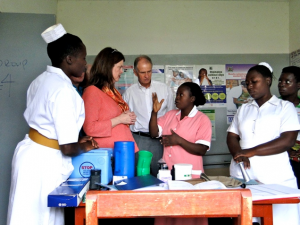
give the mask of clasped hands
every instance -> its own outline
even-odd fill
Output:
[[[124,112],[120,115],[120,118],[123,124],[127,124],[132,125],[136,122],[136,117],[135,113],[128,110]]]

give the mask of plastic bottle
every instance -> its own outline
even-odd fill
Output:
[[[159,170],[157,177],[157,178],[166,183],[169,181],[167,180],[172,180],[172,176],[171,175],[170,170]]]

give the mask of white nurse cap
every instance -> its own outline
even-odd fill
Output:
[[[272,67],[267,63],[265,62],[261,62],[257,65],[261,65],[266,67],[270,70],[271,74],[273,71]]]
[[[47,44],[52,42],[58,39],[63,36],[63,35],[67,33],[63,26],[59,22],[59,24],[54,25],[46,29],[41,35],[43,39],[44,39]]]

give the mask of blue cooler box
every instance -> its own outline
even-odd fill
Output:
[[[70,178],[90,177],[90,172],[92,169],[96,169],[101,170],[101,183],[106,184],[110,183],[112,180],[113,175],[112,170],[112,166],[111,159],[113,156],[113,150],[108,148],[101,148],[93,150],[92,150],[88,152],[84,153],[72,158],[72,163],[74,167],[73,173],[70,176]]]

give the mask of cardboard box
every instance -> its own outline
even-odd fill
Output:
[[[88,191],[89,187],[90,179],[88,178],[69,178],[68,180],[64,182],[58,187],[54,190],[48,195],[48,207],[77,207],[80,203],[85,193]]]
[[[109,148],[101,148],[93,150],[92,150],[88,152],[84,153],[72,158],[72,163],[74,167],[74,169],[71,175],[70,174],[70,178],[82,178],[80,177],[86,178],[90,177],[90,171],[93,169],[101,170],[101,183],[103,184],[107,184],[111,182],[112,180],[113,173],[112,172],[112,162],[111,160],[113,156],[113,150]]]

